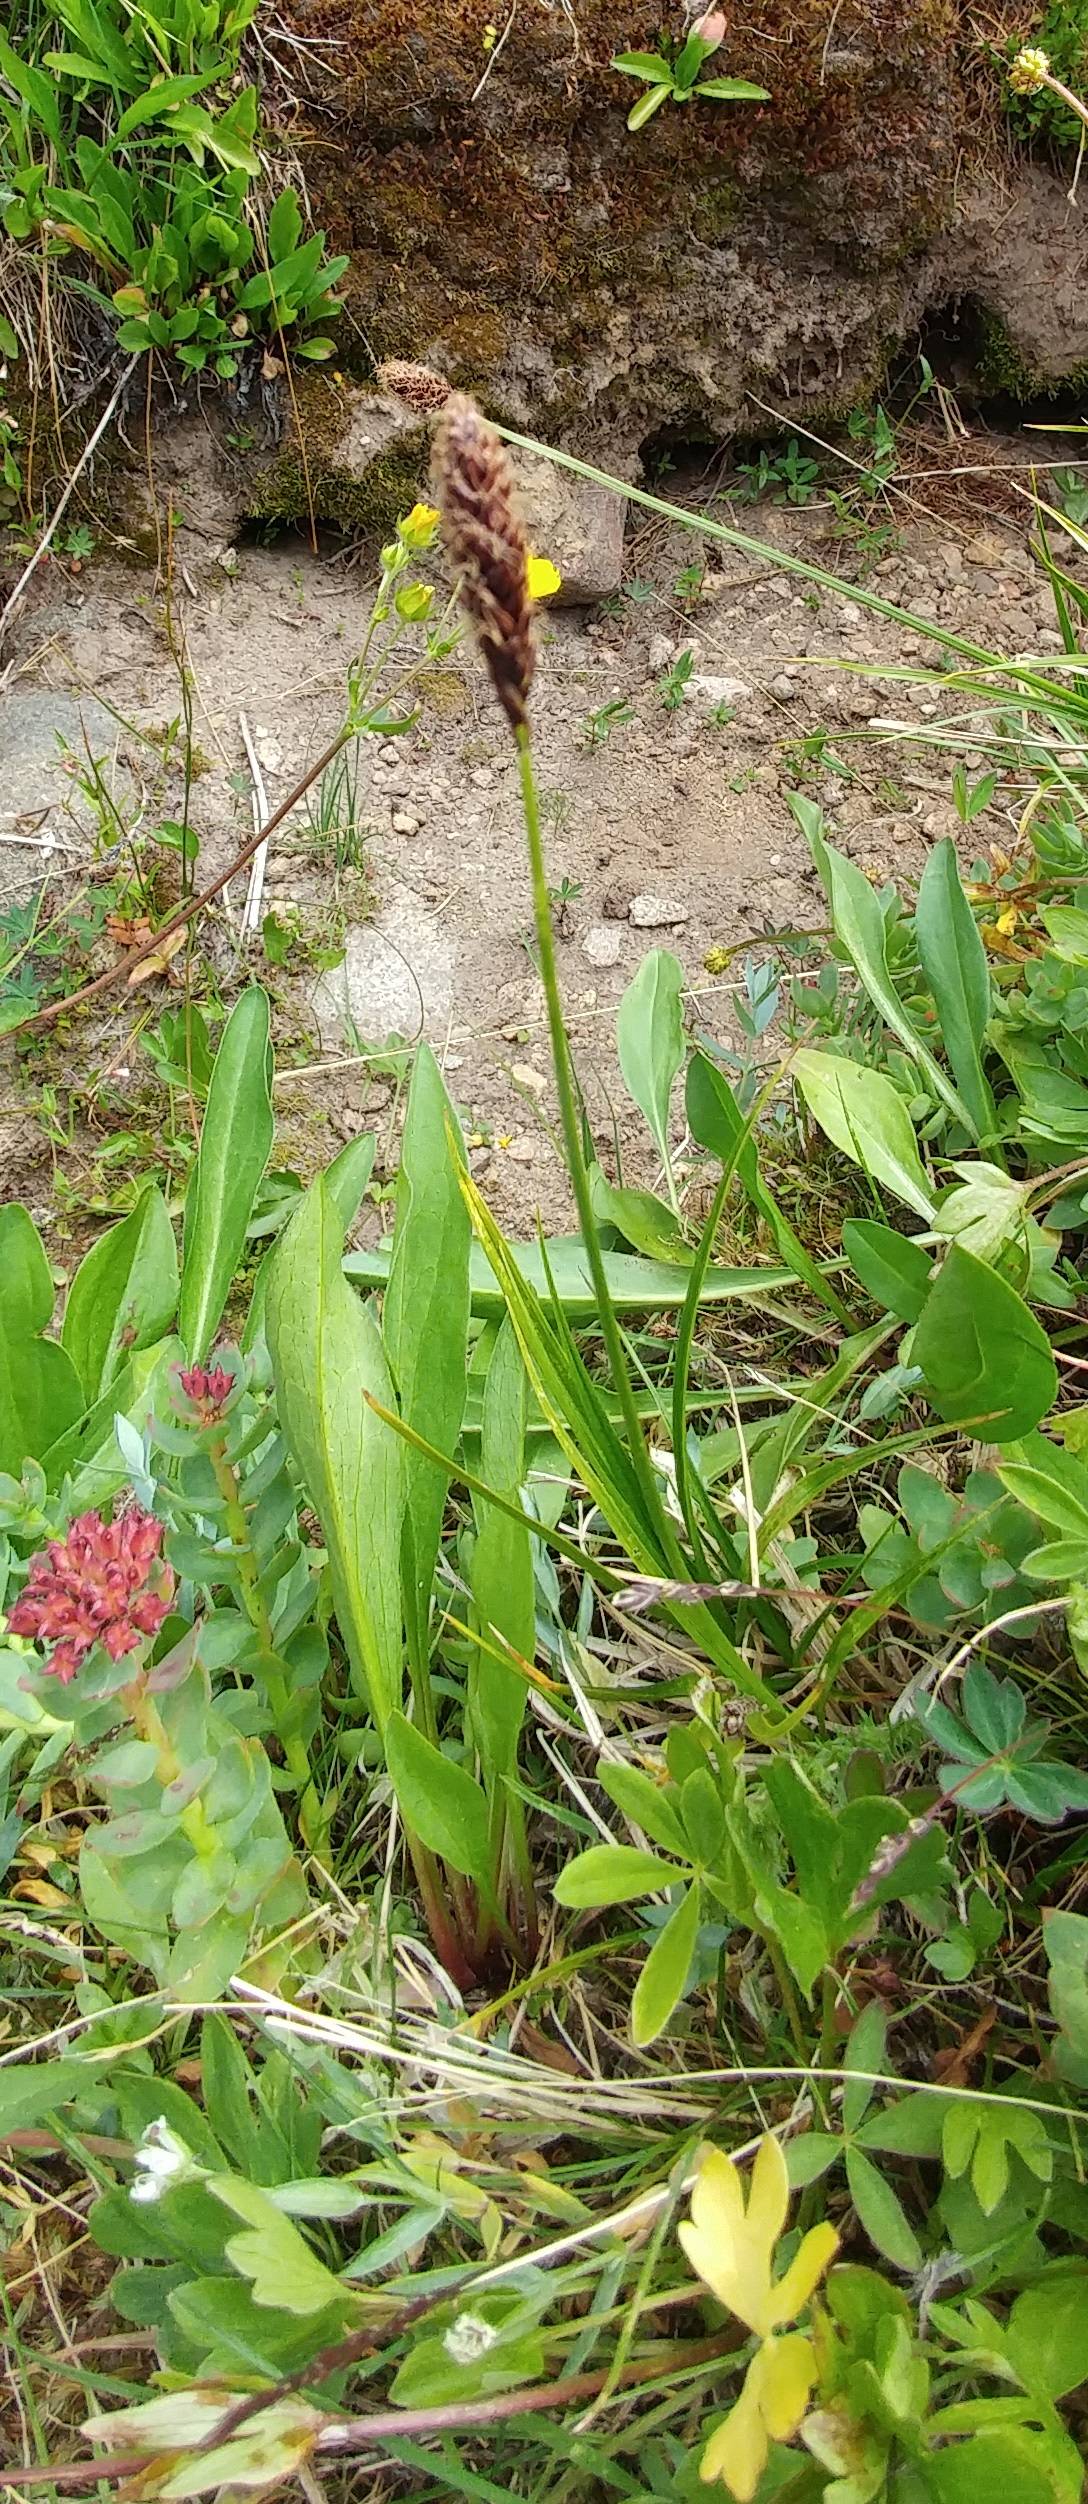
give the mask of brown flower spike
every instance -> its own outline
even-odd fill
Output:
[[[456,393],[448,401],[437,430],[432,461],[432,473],[446,548],[459,582],[460,598],[472,619],[498,699],[515,733],[526,726],[528,698],[535,664],[528,579],[528,547],[516,504],[513,478],[500,439],[470,398]]]
[[[378,365],[376,378],[381,388],[421,415],[436,414],[444,408],[451,396],[452,386],[429,368],[406,360],[390,359]]]

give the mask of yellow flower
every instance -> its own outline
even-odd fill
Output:
[[[700,2467],[700,2479],[707,2484],[720,2479],[738,2504],[751,2504],[763,2476],[771,2441],[787,2442],[799,2429],[818,2375],[813,2344],[803,2333],[791,2332],[783,2337],[764,2340],[750,2364],[740,2395],[728,2416],[709,2439]]]
[[[1009,72],[1009,84],[1015,93],[1025,95],[1037,93],[1048,81],[1050,70],[1050,60],[1046,52],[1040,48],[1028,47],[1021,50],[1011,65]]]
[[[439,515],[436,509],[423,503],[417,503],[408,514],[397,523],[397,534],[403,545],[417,552],[427,548],[432,544],[439,524]]]
[[[717,2299],[761,2339],[798,2318],[839,2246],[837,2232],[826,2221],[807,2232],[789,2268],[776,2283],[773,2276],[774,2253],[787,2218],[789,2190],[786,2162],[776,2137],[764,2136],[754,2162],[746,2207],[741,2177],[731,2159],[713,2147],[704,2153],[693,2190],[690,2222],[679,2225],[679,2236],[690,2263]]]
[[[550,559],[529,553],[527,572],[529,596],[535,601],[540,601],[552,595],[560,589],[562,580],[561,575]]]

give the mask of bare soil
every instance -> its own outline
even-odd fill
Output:
[[[901,738],[873,745],[869,725],[888,716],[933,726],[949,703],[941,685],[894,682],[884,671],[940,659],[936,649],[862,607],[848,579],[832,593],[716,549],[698,586],[685,575],[699,543],[658,525],[632,533],[626,590],[614,613],[569,612],[544,619],[534,714],[551,881],[568,895],[558,917],[566,1001],[589,1108],[603,1140],[617,1133],[629,1180],[653,1181],[652,1153],[619,1081],[613,1042],[616,1004],[648,947],[674,947],[687,975],[693,1021],[736,1050],[744,958],[765,958],[768,933],[823,927],[821,896],[786,797],[800,783],[825,803],[837,840],[879,875],[917,872],[934,837],[958,830],[949,797],[951,759]],[[239,944],[244,881],[199,928],[199,957],[227,997],[248,968],[273,991],[280,1054],[278,1163],[310,1169],[358,1129],[374,1126],[388,1163],[398,1092],[388,1038],[431,1037],[464,1115],[475,1169],[504,1225],[521,1234],[568,1223],[540,988],[529,946],[530,905],[513,754],[475,654],[466,645],[424,686],[418,727],[395,743],[363,743],[356,798],[363,868],[337,863],[334,837],[315,831],[316,795],[273,840],[264,907],[290,935],[281,967]],[[369,614],[372,568],[292,540],[234,551],[232,575],[215,565],[175,582],[173,650],[153,578],[96,556],[77,577],[51,567],[25,607],[0,699],[0,739],[7,758],[0,816],[0,875],[9,901],[28,896],[48,864],[47,915],[97,874],[95,829],[55,737],[97,755],[124,812],[151,824],[180,810],[179,773],[139,732],[162,731],[181,713],[178,654],[183,641],[192,694],[196,774],[191,797],[202,881],[234,854],[250,827],[250,775],[240,725],[246,717],[274,808],[341,721],[346,671]],[[148,983],[107,994],[64,1038],[4,1047],[0,1123],[7,1183],[63,1241],[42,1089],[53,1090],[92,1204],[103,1129],[125,1120],[126,1089],[143,1103],[150,1073],[139,1036],[181,992],[185,956]],[[1058,645],[1047,587],[1027,548],[1026,507],[985,481],[966,481],[952,523],[923,496],[867,579],[873,592],[995,649],[1046,651]],[[823,501],[801,511],[765,504],[736,518],[796,554],[846,566],[860,551],[835,547]],[[662,698],[673,659],[690,650],[695,674],[675,711]],[[634,715],[594,747],[590,718],[619,697]],[[1005,816],[993,811],[972,830],[971,849],[1010,838]],[[810,746],[819,732],[852,777],[826,768]],[[1040,444],[1005,447],[1019,477]],[[380,1232],[387,1215],[372,1208],[363,1231]],[[111,960],[101,943],[87,970]]]

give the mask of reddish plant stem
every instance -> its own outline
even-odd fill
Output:
[[[414,2411],[395,2409],[356,2419],[329,2420],[336,2439],[322,2447],[331,2457],[348,2456],[355,2448],[493,2425],[521,2415],[548,2413],[599,2393],[609,2378],[608,2367],[484,2399]],[[661,2347],[658,2372],[646,2371],[649,2358],[629,2364],[616,2378],[613,2389],[659,2389],[664,2376],[730,2356],[747,2335],[739,2325],[710,2339]],[[128,2476],[148,2466],[147,2455],[126,2453],[87,2463],[49,2464],[3,2469],[4,2484],[90,2485],[100,2478]],[[251,2401],[229,2413],[209,2437],[187,2457],[196,2459],[202,2451],[219,2449],[255,2411]],[[300,2382],[296,2376],[254,2397],[264,2407]]]
[[[225,885],[248,863],[257,849],[281,823],[354,734],[351,724],[344,726],[268,820],[240,849],[223,872],[157,929],[145,945],[132,952],[75,993],[52,1002],[7,1032],[12,1036],[42,1030],[130,976],[145,959],[157,953],[172,934],[182,928],[218,896]]]

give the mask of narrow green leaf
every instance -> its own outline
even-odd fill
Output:
[[[885,918],[877,893],[861,869],[827,842],[821,831],[816,840],[800,819],[827,893],[836,935],[846,950],[863,985],[885,1021],[923,1071],[933,1089],[975,1139],[978,1134],[966,1103],[934,1056],[923,1043],[899,997],[887,963]]]
[[[477,1624],[490,1640],[475,1653],[471,1691],[472,1718],[485,1777],[490,1782],[512,1772],[528,1694],[525,1680],[514,1666],[504,1667],[493,1647],[505,1640],[521,1658],[532,1661],[536,1640],[532,1540],[527,1516],[523,1527],[498,1508],[476,1497],[477,1535],[471,1559],[470,1579]],[[508,1319],[500,1329],[485,1380],[481,1425],[480,1476],[511,1501],[516,1499],[525,1474],[525,1427],[529,1386],[512,1324]]]
[[[556,1295],[567,1318],[576,1325],[592,1321],[598,1309],[585,1246],[578,1237],[566,1236],[507,1247],[523,1282],[540,1297]],[[606,1279],[613,1308],[622,1315],[679,1310],[684,1304],[691,1268],[623,1253],[604,1253]],[[737,1299],[758,1305],[779,1295],[794,1284],[791,1272],[783,1267],[708,1267],[701,1284],[700,1301],[710,1306]],[[473,1245],[469,1272],[473,1315],[501,1318],[507,1306],[486,1251],[480,1242]],[[381,1287],[389,1275],[389,1252],[384,1246],[350,1252],[345,1259],[345,1273],[364,1287]]]
[[[592,1847],[562,1869],[553,1889],[557,1902],[571,1909],[597,1909],[664,1891],[690,1872],[634,1847],[602,1845]]]
[[[856,2132],[864,2119],[875,2091],[868,2077],[856,2073],[882,2073],[886,2065],[887,2018],[880,2001],[874,1998],[860,2014],[851,2029],[844,2056],[845,2079],[842,2110],[843,2128],[849,2134]]]
[[[1088,1465],[1074,1453],[1052,1443],[1038,1431],[1026,1437],[1002,1458],[997,1472],[1005,1488],[1044,1523],[1074,1539],[1088,1540]]]
[[[393,1246],[382,1333],[404,1420],[429,1442],[452,1452],[458,1441],[466,1398],[471,1224],[459,1181],[466,1165],[459,1127],[432,1050],[422,1043],[415,1056],[402,1140]],[[417,1671],[426,1663],[431,1590],[449,1481],[429,1459],[406,1446],[402,1570],[410,1655]]]
[[[223,1032],[211,1078],[196,1165],[186,1204],[179,1331],[192,1362],[204,1361],[220,1322],[245,1243],[247,1227],[272,1144],[274,1128],[271,1094],[272,1065],[267,994],[253,985],[239,998]]]
[[[684,975],[678,959],[667,949],[650,949],[623,995],[617,1016],[616,1039],[621,1070],[628,1092],[647,1122],[666,1173],[672,1172],[668,1133],[672,1089],[684,1058],[682,1002]]]
[[[627,118],[627,130],[634,132],[643,127],[646,123],[670,97],[673,91],[671,85],[649,86],[632,108]]]
[[[695,1884],[684,1891],[649,1953],[636,1984],[631,2007],[631,2036],[636,2047],[642,2048],[659,2036],[686,1988],[699,1931],[700,1915],[700,1890]]]
[[[346,1234],[354,1222],[371,1175],[376,1147],[374,1133],[363,1133],[347,1142],[326,1167],[324,1179]],[[249,1310],[241,1340],[243,1350],[248,1352],[264,1334],[266,1301],[269,1275],[276,1248],[274,1243],[265,1254],[255,1277]]]
[[[970,1113],[976,1139],[990,1135],[996,1126],[996,1107],[983,1069],[982,1050],[991,1007],[991,988],[985,948],[961,882],[954,843],[946,836],[935,844],[927,860],[919,888],[915,912],[915,930],[922,966],[934,996],[943,1041],[960,1093]]]
[[[793,1072],[809,1110],[830,1139],[877,1182],[885,1186],[931,1224],[936,1216],[936,1203],[922,1165],[908,1109],[896,1086],[883,1073],[828,1053],[805,1048],[794,1056]]]
[[[403,1445],[365,1403],[364,1389],[391,1410],[396,1402],[377,1324],[352,1291],[342,1273],[342,1227],[327,1182],[320,1177],[307,1193],[274,1251],[267,1297],[267,1332],[281,1429],[320,1522],[328,1552],[335,1610],[357,1690],[367,1697],[380,1730],[400,1697],[402,1680],[400,1560],[403,1507]]]
[[[984,1439],[997,1443],[1012,1441],[1028,1433],[1052,1407],[1057,1394],[1057,1373],[1048,1338],[1039,1321],[1004,1278],[962,1247],[954,1244],[942,1265],[914,1333],[911,1356],[923,1372],[929,1394],[941,1417],[952,1423],[972,1424]]]
[[[656,1843],[683,1862],[688,1858],[689,1848],[680,1819],[670,1800],[651,1776],[640,1769],[622,1762],[612,1763],[602,1760],[599,1767],[599,1777],[602,1787],[629,1822],[641,1829]]]
[[[718,1158],[723,1167],[731,1163],[749,1200],[768,1228],[780,1255],[797,1277],[841,1322],[850,1320],[845,1306],[799,1238],[764,1180],[760,1165],[756,1138],[749,1129],[726,1077],[705,1054],[695,1052],[689,1066],[686,1085],[686,1107],[689,1126],[696,1143]]]
[[[179,1275],[175,1240],[163,1194],[152,1185],[142,1193],[132,1213],[99,1237],[78,1267],[69,1290],[62,1328],[62,1343],[79,1373],[88,1406],[98,1399],[118,1376],[132,1351],[145,1349],[168,1332],[177,1307]]]
[[[451,1760],[397,1710],[386,1723],[384,1738],[389,1774],[406,1826],[430,1852],[438,1855],[461,1874],[485,1885],[490,1879],[489,1809],[483,1792],[464,1767]]]

